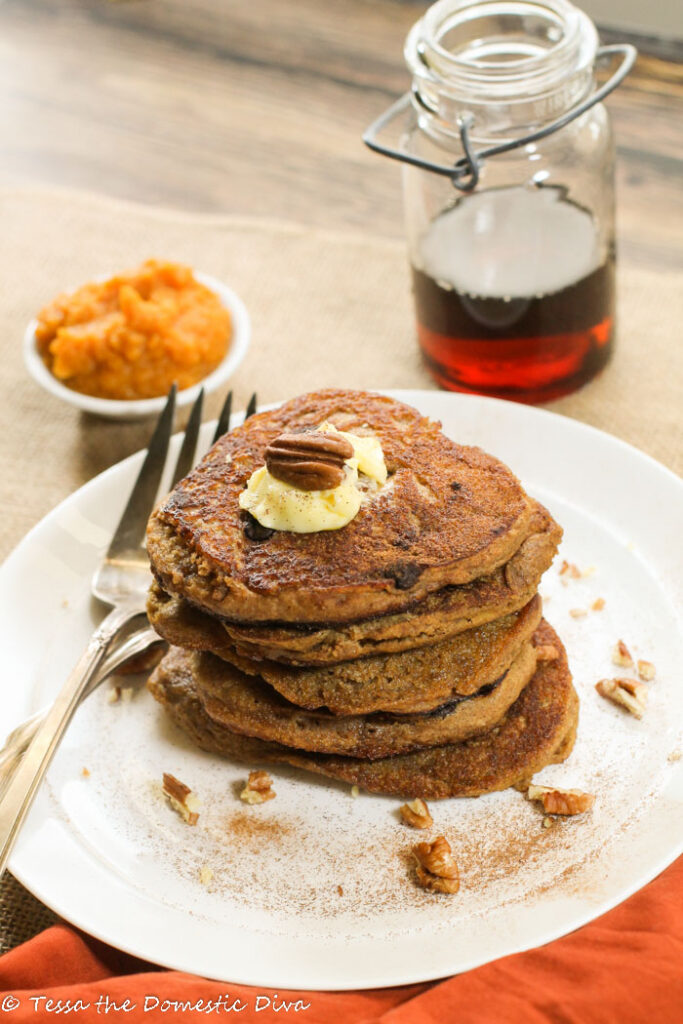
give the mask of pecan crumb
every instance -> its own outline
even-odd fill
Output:
[[[591,608],[594,611],[600,611],[604,608],[606,603],[604,598],[599,597],[592,603]]]
[[[266,771],[262,770],[258,770],[249,772],[248,780],[240,795],[240,799],[251,805],[261,804],[275,798],[276,794],[272,789],[272,779]]]
[[[337,891],[339,895],[339,896],[343,896],[344,892],[343,889],[344,888],[340,885],[337,886]]]
[[[564,559],[559,571],[559,575],[562,579],[563,583],[566,583],[568,579],[580,579],[582,574],[576,565],[565,560]]]
[[[84,766],[81,771],[82,776],[87,778],[91,774],[88,768]]]
[[[431,814],[425,801],[419,798],[400,806],[400,813],[402,818],[405,823],[415,828],[422,829],[429,828],[434,823]]]
[[[351,787],[351,796],[356,799],[359,795],[359,788],[356,784]]]
[[[576,619],[584,617],[587,615],[587,610],[580,608],[574,608],[570,609],[569,613],[571,617]]]
[[[163,791],[171,806],[185,821],[189,825],[193,826],[197,824],[199,801],[190,788],[171,774],[163,773]]]
[[[593,806],[595,799],[593,795],[574,789],[564,790],[551,787],[536,785],[530,785],[527,791],[527,795],[530,800],[541,802],[545,814],[563,815],[567,816],[581,814],[588,810]]]
[[[639,678],[643,681],[652,681],[655,677],[656,672],[654,664],[646,660],[641,659],[637,661],[637,670]]]
[[[123,703],[131,702],[134,692],[134,687],[122,687],[120,693],[121,699]]]
[[[681,760],[683,756],[683,752],[679,749],[675,749],[668,755],[667,760],[671,763],[675,763]]]
[[[548,829],[552,827],[553,823],[553,819],[547,816],[543,818],[542,825],[543,829]]]
[[[553,644],[542,644],[536,647],[536,655],[538,661],[553,661],[559,659],[559,651]]]
[[[413,853],[417,861],[416,870],[416,876],[419,883],[422,887],[431,891],[447,893],[456,893],[459,888],[459,877],[458,868],[449,843],[444,836],[438,836],[431,842],[423,842],[413,846]]]
[[[603,697],[623,707],[640,720],[645,710],[647,699],[647,689],[644,684],[635,680],[623,678],[603,679],[596,683],[596,690]]]
[[[199,879],[202,885],[208,885],[213,878],[213,871],[211,867],[207,865],[203,865],[200,869],[199,875]]]
[[[117,685],[110,687],[107,697],[107,703],[112,704],[117,703],[120,699],[122,694],[121,687]]]
[[[626,668],[632,668],[634,663],[630,652],[628,648],[622,640],[619,640],[612,650],[612,661],[615,665]]]

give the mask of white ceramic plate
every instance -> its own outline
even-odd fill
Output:
[[[398,799],[351,795],[349,787],[281,768],[274,769],[276,799],[260,807],[245,807],[236,795],[248,769],[194,750],[142,688],[129,703],[108,704],[106,686],[79,709],[12,857],[11,870],[34,894],[75,925],[124,950],[164,965],[231,982],[283,988],[340,989],[385,986],[437,978],[543,943],[580,926],[624,899],[661,871],[682,849],[683,764],[681,750],[683,644],[679,623],[683,487],[671,473],[633,448],[572,420],[527,407],[472,396],[407,391],[399,396],[440,420],[456,440],[480,445],[505,460],[566,528],[562,553],[542,583],[547,617],[565,639],[582,704],[577,745],[567,763],[544,770],[540,780],[597,794],[592,813],[542,828],[542,813],[514,790],[476,800],[434,802],[435,833],[448,835],[461,868],[461,891],[454,897],[425,894],[411,880],[407,852],[417,837],[397,820]],[[4,657],[0,731],[4,732],[54,695],[101,613],[89,603],[89,577],[107,543],[141,458],[135,455],[76,492],[32,531],[0,571],[0,619]],[[656,666],[647,713],[640,722],[596,696],[596,680],[625,673],[611,664],[611,649],[618,637]],[[190,829],[168,808],[159,792],[163,771],[171,771],[198,793],[202,806],[198,826]],[[562,586],[557,570],[562,557],[595,573]],[[588,607],[601,596],[605,609],[573,619],[568,610]],[[207,885],[198,880],[203,866],[214,872]]]
[[[159,415],[166,401],[166,396],[135,400],[119,400],[107,399],[79,393],[62,384],[48,369],[38,351],[35,334],[37,323],[33,318],[27,326],[24,336],[23,349],[25,365],[30,374],[39,385],[55,396],[84,411],[107,418],[121,420],[134,420]],[[176,407],[183,407],[194,402],[202,388],[209,394],[221,387],[230,379],[242,363],[249,346],[251,335],[251,323],[246,307],[238,295],[223,282],[209,275],[195,271],[194,276],[217,296],[221,303],[230,314],[232,329],[230,344],[224,358],[214,371],[196,385],[179,391],[176,398]]]

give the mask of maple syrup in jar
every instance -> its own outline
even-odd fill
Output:
[[[592,379],[608,362],[614,342],[614,152],[608,114],[599,102],[548,134],[479,160],[476,179],[469,183],[406,163],[403,169],[404,203],[419,343],[431,372],[441,386],[527,402],[541,402],[566,394]],[[467,122],[470,152],[480,153],[535,134],[579,107],[595,91],[596,30],[588,17],[566,0],[441,0],[427,11],[408,36],[404,54],[413,76],[411,120],[402,140],[402,153],[434,165],[455,167],[465,154],[462,127]]]
[[[592,214],[566,199],[558,188],[496,188],[464,197],[434,219],[421,241],[412,268],[418,339],[430,369],[440,386],[529,402],[545,401],[564,395],[585,383],[607,364],[612,350],[615,299],[613,250],[600,251]]]

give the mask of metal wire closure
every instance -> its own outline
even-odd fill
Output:
[[[621,83],[631,70],[637,55],[637,49],[629,44],[615,44],[602,47],[596,52],[595,63],[620,54],[621,61],[617,69],[606,82],[586,99],[546,126],[528,135],[477,151],[473,150],[469,136],[474,120],[471,114],[463,114],[457,121],[461,144],[465,155],[450,165],[439,164],[383,145],[376,140],[380,133],[415,102],[429,112],[434,113],[425,104],[414,86],[370,125],[362,137],[364,143],[373,151],[388,157],[449,178],[456,189],[465,192],[474,190],[478,184],[481,166],[486,159],[524,146],[542,139],[559,130],[601,101]]]

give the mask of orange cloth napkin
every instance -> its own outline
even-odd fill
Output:
[[[85,936],[62,924],[53,927],[0,958],[0,1019],[15,1024],[31,1021],[68,1020],[72,1021],[185,1022],[221,1018],[251,1024],[296,1021],[300,1024],[515,1024],[680,1024],[683,1020],[683,861],[682,857],[656,879],[618,907],[578,931],[541,948],[512,956],[438,983],[378,990],[335,993],[282,992],[209,981],[179,972],[161,970]],[[71,1000],[72,1011],[66,1012],[65,1000]]]

